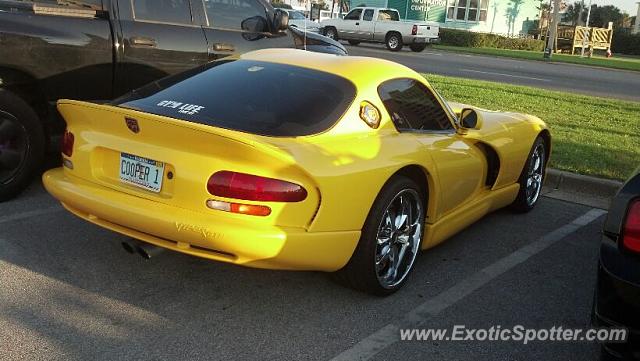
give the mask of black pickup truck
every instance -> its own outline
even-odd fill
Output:
[[[346,50],[342,45],[318,34],[304,33],[292,27],[288,29],[286,13],[275,9],[265,0],[62,0],[20,1],[0,0],[0,201],[14,197],[28,185],[34,174],[40,170],[46,153],[55,149],[64,128],[55,108],[55,100],[62,98],[89,100],[108,100],[160,78],[189,69],[201,64],[234,54],[262,48],[290,47],[346,55]]]

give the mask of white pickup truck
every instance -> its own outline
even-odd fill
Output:
[[[325,20],[320,23],[324,35],[335,40],[342,39],[347,40],[352,45],[356,45],[361,42],[372,42],[385,43],[388,49],[392,51],[400,51],[404,45],[409,45],[412,51],[419,52],[425,49],[428,43],[439,43],[439,24],[435,22],[401,21],[398,11],[394,9],[366,7],[356,7],[347,13],[342,20],[338,18]]]

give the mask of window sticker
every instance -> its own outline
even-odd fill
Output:
[[[192,115],[196,114],[200,111],[206,107],[198,105],[193,104],[185,103],[169,100],[163,100],[156,105],[159,107],[176,109],[178,113]]]

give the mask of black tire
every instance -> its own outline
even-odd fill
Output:
[[[348,40],[348,43],[353,46],[358,46],[356,45],[360,44],[360,41],[354,40]]]
[[[403,42],[402,37],[399,33],[393,32],[387,35],[385,40],[385,44],[388,50],[396,52],[399,51],[403,48]]]
[[[518,181],[520,188],[516,199],[511,206],[512,210],[523,213],[533,209],[539,199],[542,186],[544,179],[546,165],[548,157],[547,151],[548,147],[544,138],[540,136],[537,137],[530,151]],[[540,168],[541,172],[539,180],[535,181],[539,184],[535,197],[532,197],[533,193],[528,193],[527,191],[529,183],[530,173],[535,165],[534,155],[536,151],[542,151]]]
[[[419,186],[412,180],[403,176],[396,176],[388,181],[374,202],[364,225],[359,242],[351,258],[345,267],[335,273],[335,279],[344,285],[373,295],[384,296],[394,293],[404,285],[413,267],[417,255],[420,251],[422,242],[426,209],[426,196]],[[387,212],[401,195],[407,195],[410,201],[415,195],[416,207],[419,203],[419,208],[410,208],[417,211],[414,220],[407,219],[406,226],[397,228],[398,233],[402,227],[409,233],[419,235],[417,240],[413,237],[408,237],[407,251],[403,252],[398,251],[399,237],[395,235],[395,230],[388,235],[387,261],[385,267],[391,267],[391,264],[396,257],[406,263],[402,270],[402,275],[397,284],[389,285],[384,285],[379,276],[376,268],[377,250],[379,245],[378,236],[383,224],[383,219],[393,219]],[[411,231],[410,221],[419,226],[415,231]],[[392,243],[396,243],[396,252],[391,252]],[[407,258],[399,257],[398,253],[404,254]],[[396,216],[398,216],[398,208],[396,208]],[[413,202],[405,202],[410,205]]]
[[[411,43],[410,48],[413,52],[421,52],[426,49],[427,45],[428,44],[412,44]]]
[[[17,196],[30,184],[36,172],[40,171],[43,163],[45,150],[45,137],[43,128],[35,111],[22,99],[6,90],[0,88],[0,202],[8,200]],[[3,159],[3,146],[5,146]]]
[[[332,27],[326,27],[324,31],[324,35],[336,41],[340,40],[339,39],[338,34],[336,28]]]

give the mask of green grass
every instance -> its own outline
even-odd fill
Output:
[[[600,56],[595,56],[591,58],[582,58],[578,55],[560,54],[552,54],[552,61],[557,62],[578,64],[608,68],[636,71],[640,71],[640,58],[632,57],[622,57],[614,55],[613,59]],[[434,45],[435,49],[475,54],[495,56],[529,60],[544,61],[542,52],[518,50],[487,48],[478,48],[460,47],[441,45]]]
[[[426,74],[426,78],[446,99],[493,110],[512,111],[535,115],[546,121],[550,128],[553,140],[553,149],[550,167],[583,174],[615,179],[625,179],[640,163],[640,103],[579,95],[528,87]]]

